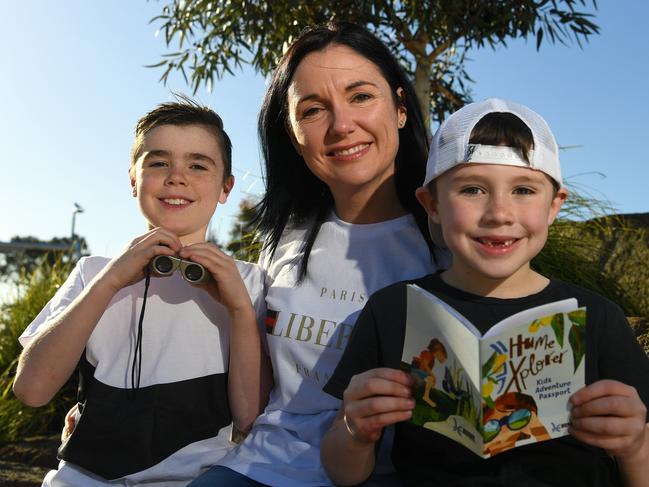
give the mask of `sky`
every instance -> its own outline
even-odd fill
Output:
[[[45,239],[70,236],[75,202],[85,210],[75,217],[75,233],[85,237],[93,254],[116,256],[132,239],[145,232],[147,226],[132,196],[127,173],[135,120],[161,102],[173,100],[171,91],[192,92],[179,75],[165,85],[158,81],[163,71],[144,66],[157,63],[168,50],[161,35],[156,35],[158,24],[148,22],[163,9],[165,2],[138,0],[85,1],[0,0],[0,45],[5,46],[1,63],[0,90],[4,97],[0,117],[0,165],[2,169],[4,205],[0,215],[0,243],[19,235]],[[644,56],[649,48],[649,31],[645,26],[649,13],[649,2],[628,1],[620,2],[599,2],[595,20],[602,30],[581,48],[575,43],[542,46],[537,53],[534,40],[509,42],[507,46],[470,52],[467,70],[475,82],[471,87],[474,101],[493,96],[508,98],[530,106],[546,118],[560,146],[578,146],[561,152],[563,178],[599,198],[609,200],[618,213],[649,212],[649,157],[644,145],[649,127],[649,63]],[[210,227],[221,243],[226,241],[241,199],[247,195],[259,195],[264,191],[256,133],[256,119],[265,88],[265,79],[248,68],[216,82],[211,93],[202,88],[193,96],[219,113],[233,142],[233,171],[237,182],[227,204],[218,207]]]

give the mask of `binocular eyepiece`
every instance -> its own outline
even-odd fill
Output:
[[[183,278],[187,281],[193,284],[205,282],[211,278],[210,274],[204,267],[197,263],[170,256],[162,255],[158,255],[153,258],[149,265],[151,271],[161,276],[168,276],[179,269]]]

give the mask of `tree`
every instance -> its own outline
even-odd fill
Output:
[[[56,237],[45,241],[32,236],[13,236],[8,244],[3,244],[2,250],[4,255],[0,254],[0,281],[14,281],[22,274],[30,275],[41,265],[45,263],[52,265],[59,260],[63,263],[73,264],[81,257],[90,254],[85,238],[75,235],[74,240],[69,237]]]
[[[470,84],[472,80],[465,68],[466,54],[474,48],[506,46],[509,40],[534,38],[538,50],[544,42],[568,44],[572,40],[580,46],[599,31],[591,12],[597,8],[596,0],[407,0],[395,2],[384,0],[333,0],[328,2],[298,1],[171,0],[152,21],[159,24],[170,52],[164,55],[161,61],[150,66],[163,69],[161,81],[166,82],[171,73],[179,71],[195,91],[204,83],[210,90],[214,82],[247,63],[266,76],[272,71],[282,53],[307,25],[321,24],[333,19],[350,20],[366,26],[389,46],[412,78],[424,113],[429,112],[434,120],[438,121],[470,101]],[[597,200],[581,196],[579,191],[571,191],[571,197],[562,212],[562,218],[551,228],[548,243],[533,264],[541,272],[589,287],[618,301],[630,312],[640,309],[640,301],[629,293],[630,285],[622,285],[602,270],[602,263],[597,258],[602,236],[595,219],[605,213]],[[253,261],[260,245],[246,215],[245,201],[238,220],[230,234],[232,240],[227,247],[236,257]],[[585,231],[600,237],[599,241],[584,238]],[[593,220],[577,226],[575,221]]]
[[[424,113],[430,112],[436,121],[470,101],[469,84],[472,80],[464,67],[467,52],[475,48],[505,46],[511,39],[535,37],[537,50],[544,41],[566,43],[573,39],[581,46],[590,36],[599,32],[599,27],[591,21],[593,14],[576,10],[591,3],[596,10],[596,0],[407,0],[398,2],[383,0],[333,0],[329,2],[297,1],[249,1],[175,0],[163,7],[162,13],[151,21],[160,22],[168,49],[177,45],[177,49],[164,55],[161,61],[150,66],[164,68],[161,81],[166,82],[171,72],[179,71],[195,91],[204,83],[210,90],[214,81],[247,63],[266,76],[271,72],[283,51],[305,26],[323,23],[333,19],[347,19],[365,25],[390,47],[412,78]]]
[[[240,203],[239,208],[239,212],[229,234],[230,239],[226,247],[228,251],[234,258],[245,261],[252,262],[256,262],[260,253],[262,245],[258,238],[258,234],[252,222],[255,202],[249,199],[243,199]]]

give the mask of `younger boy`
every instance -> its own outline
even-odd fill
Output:
[[[586,350],[586,386],[571,397],[571,435],[512,449],[485,460],[455,442],[432,431],[408,422],[414,406],[409,375],[399,371],[405,331],[406,282],[391,286],[373,294],[359,318],[344,354],[325,391],[344,399],[343,407],[322,443],[321,456],[325,467],[334,482],[345,486],[362,482],[374,469],[375,447],[384,427],[396,423],[392,460],[405,485],[474,486],[576,486],[649,485],[649,429],[645,404],[649,404],[649,361],[635,340],[621,310],[615,304],[587,290],[540,275],[530,268],[530,260],[542,250],[550,226],[568,193],[562,186],[557,145],[547,124],[538,114],[523,106],[503,100],[493,99],[471,104],[454,113],[439,129],[432,143],[424,185],[416,195],[429,214],[433,238],[442,238],[454,256],[449,270],[412,281],[443,299],[477,326],[482,333],[501,320],[524,309],[574,296],[589,311]]]
[[[218,431],[232,422],[239,429],[246,432],[265,403],[272,379],[266,363],[256,320],[263,316],[263,274],[255,265],[234,261],[205,239],[207,227],[218,203],[225,203],[234,182],[231,172],[231,143],[218,114],[181,96],[177,102],[161,104],[138,121],[129,174],[133,193],[150,230],[132,241],[122,254],[112,259],[95,257],[81,259],[63,286],[19,338],[24,347],[14,384],[14,394],[31,407],[45,405],[80,365],[79,409],[81,413],[71,436],[61,445],[59,469],[46,475],[43,486],[73,486],[138,485],[165,486],[184,485],[222,457],[231,445]],[[151,270],[150,263],[155,256],[168,256],[200,264],[209,274],[209,280],[193,285],[184,263],[167,278]]]

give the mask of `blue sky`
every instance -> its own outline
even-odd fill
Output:
[[[163,37],[156,37],[156,24],[148,24],[165,3],[141,0],[85,1],[86,0],[1,2],[0,45],[5,46],[0,91],[4,96],[0,126],[0,162],[4,179],[4,207],[0,221],[0,241],[7,241],[14,235],[33,235],[43,239],[70,234],[74,201],[86,210],[76,218],[76,233],[85,236],[93,253],[112,256],[147,228],[131,194],[127,172],[134,122],[159,102],[171,100],[170,90],[192,92],[179,77],[164,87],[158,80],[162,71],[143,67],[157,62],[166,51]],[[649,157],[644,149],[649,125],[649,66],[644,55],[649,48],[649,31],[644,23],[649,16],[649,2],[601,2],[595,16],[602,31],[581,49],[575,44],[544,45],[537,54],[533,40],[511,42],[507,48],[486,49],[471,53],[467,69],[476,82],[471,89],[475,101],[494,95],[524,103],[541,113],[552,127],[560,146],[583,146],[562,152],[563,177],[610,201],[621,213],[649,212]],[[201,88],[195,98],[220,112],[234,145],[235,189],[226,205],[218,208],[211,229],[224,241],[244,192],[259,194],[263,188],[256,135],[256,118],[264,90],[264,79],[249,69],[216,83],[211,94]]]

